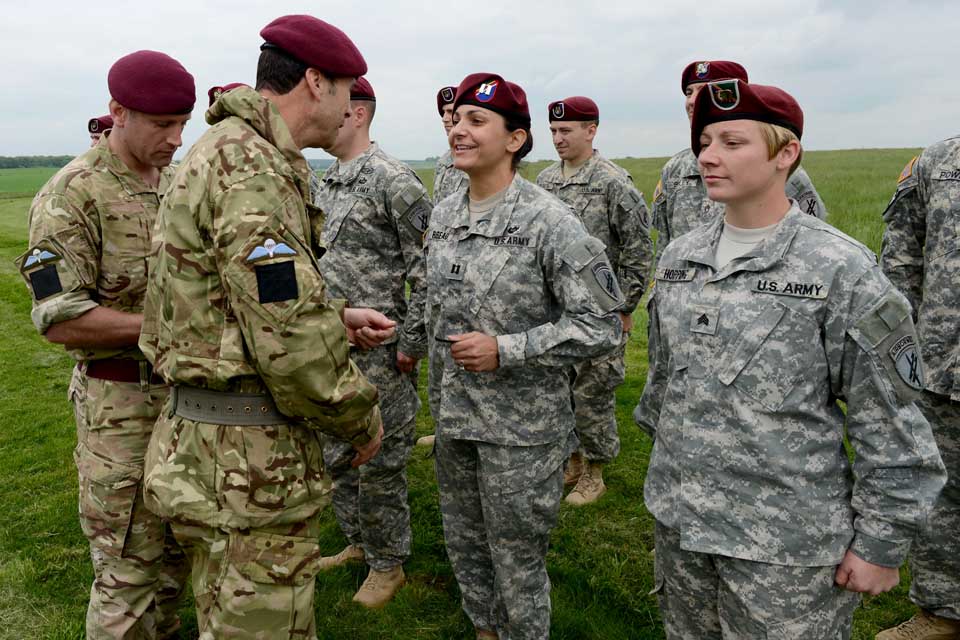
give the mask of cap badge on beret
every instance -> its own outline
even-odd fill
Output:
[[[89,120],[89,131],[92,133],[96,133],[99,129],[99,122],[96,118]]]
[[[703,78],[707,76],[709,72],[710,63],[707,61],[697,63],[695,71],[695,75],[699,78]]]
[[[714,82],[709,84],[711,100],[716,108],[726,111],[734,110],[740,103],[739,79]]]
[[[489,102],[494,98],[498,85],[498,80],[492,80],[480,84],[475,91],[475,98],[480,102],[484,103]]]
[[[564,118],[565,112],[565,106],[563,102],[558,102],[553,105],[552,114],[555,118],[560,119]]]
[[[446,102],[452,102],[455,97],[455,90],[451,87],[446,87],[442,89],[441,94],[442,99]]]

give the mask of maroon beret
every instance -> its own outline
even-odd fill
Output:
[[[454,110],[463,104],[470,104],[482,107],[498,113],[503,116],[518,119],[526,128],[530,128],[530,115],[525,91],[519,85],[504,80],[500,75],[482,72],[468,75],[463,80],[458,87],[454,101]]]
[[[599,120],[599,109],[596,103],[592,99],[582,96],[573,96],[562,100],[553,102],[548,105],[548,113],[550,121],[588,121]]]
[[[453,86],[445,86],[438,91],[436,99],[437,99],[437,105],[438,111],[441,116],[443,115],[443,108],[448,104],[452,104],[456,96],[457,87]]]
[[[310,15],[287,15],[276,19],[261,30],[260,35],[265,41],[261,48],[277,48],[309,66],[319,70],[332,77],[358,77],[367,73],[367,65],[363,57],[355,45],[343,31]]]
[[[98,117],[91,118],[88,122],[88,133],[100,133],[113,127],[113,119],[111,115],[108,114]]]
[[[167,55],[156,51],[141,50],[122,57],[113,64],[108,74],[108,86],[111,97],[126,108],[150,114],[184,114],[192,112],[196,98],[194,78],[179,62]]]
[[[681,90],[684,94],[689,84],[711,82],[721,80],[738,79],[744,82],[749,81],[747,72],[743,66],[735,62],[718,60],[719,61],[702,61],[692,62],[683,70],[681,81]]]
[[[370,82],[363,77],[359,77],[353,84],[351,88],[350,97],[351,100],[361,100],[376,101],[376,97]]]
[[[711,123],[734,120],[753,120],[781,126],[792,131],[800,138],[803,130],[803,112],[795,99],[784,91],[776,87],[760,85],[753,85],[734,79],[710,83],[700,91],[695,101],[691,126],[691,143],[693,152],[698,156],[701,150],[700,137],[703,129]]]
[[[231,83],[221,86],[213,86],[208,91],[209,105],[212,106],[215,101],[222,95],[233,89],[240,87],[248,87],[250,86],[244,83],[234,82],[236,83]]]

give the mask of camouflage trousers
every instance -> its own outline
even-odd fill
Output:
[[[615,413],[615,395],[617,387],[625,380],[625,357],[626,335],[619,348],[609,354],[599,358],[586,361],[573,367],[575,374],[571,390],[575,416],[576,431],[581,443],[580,451],[585,459],[592,462],[609,463],[619,454],[620,444]]]
[[[404,426],[384,436],[379,453],[371,460],[357,469],[349,465],[355,451],[351,444],[329,438],[325,439],[323,452],[325,465],[333,480],[333,509],[341,530],[350,543],[364,549],[367,564],[376,571],[385,571],[402,564],[409,557],[412,537],[408,499],[406,467],[415,438],[415,420],[410,420]]]
[[[850,637],[854,612],[860,600],[860,595],[846,591],[834,585],[835,566],[804,567],[771,564],[682,550],[679,532],[657,523],[655,531],[655,589],[667,639],[672,640],[755,640],[767,638],[781,640],[845,640]]]
[[[496,631],[501,640],[548,639],[550,627],[550,581],[545,567],[550,533],[557,521],[563,481],[562,465],[572,449],[565,442],[526,447],[510,447],[472,441],[444,438],[441,432],[436,439],[436,469],[444,534],[448,556],[461,591],[463,609],[476,628]]]
[[[947,483],[938,498],[926,526],[915,538],[911,547],[910,564],[912,577],[910,597],[915,604],[941,617],[960,620],[960,537],[957,533],[960,529],[960,403],[941,395],[925,392],[917,404],[930,424],[948,474]]]
[[[169,526],[144,506],[142,482],[145,452],[156,420],[168,395],[167,387],[152,386],[144,392],[138,384],[113,382],[86,377],[79,368],[74,373],[70,387],[77,427],[77,446],[74,453],[79,479],[79,512],[81,527],[89,542],[94,574],[86,620],[87,639],[126,638],[147,639],[171,637],[181,625],[176,609],[190,570],[184,554],[174,539]]]
[[[319,533],[319,518],[315,515],[306,522],[240,530],[229,530],[177,523],[172,524],[174,533],[190,560],[199,634],[199,640],[242,639],[271,640],[316,640],[314,592],[320,550],[317,541]]]

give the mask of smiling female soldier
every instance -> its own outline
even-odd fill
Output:
[[[893,588],[914,532],[929,510],[946,477],[929,426],[913,403],[922,387],[922,366],[908,303],[891,285],[867,248],[801,209],[785,196],[784,183],[800,161],[803,114],[795,100],[780,89],[733,80],[710,83],[696,99],[690,140],[710,199],[726,205],[724,216],[673,241],[661,257],[650,303],[649,377],[634,418],[655,439],[645,486],[645,503],[656,519],[656,588],[668,638],[766,638],[822,640],[849,637],[857,593],[876,594]],[[851,469],[843,444],[845,416],[837,401],[847,402],[846,433],[857,455]]]
[[[430,403],[436,422],[436,468],[447,551],[462,593],[463,607],[481,638],[521,639],[549,637],[550,587],[545,561],[550,532],[556,523],[563,482],[562,465],[575,446],[568,374],[568,366],[616,348],[623,327],[616,312],[624,300],[600,241],[588,235],[579,218],[556,198],[519,176],[515,168],[532,147],[529,112],[524,90],[493,73],[467,75],[457,90],[451,142],[455,166],[469,176],[469,189],[437,203],[426,235],[428,284],[426,320],[434,338],[430,345]]]

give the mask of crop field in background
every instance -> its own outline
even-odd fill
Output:
[[[77,521],[77,479],[71,453],[75,443],[73,416],[66,395],[72,362],[62,349],[44,342],[30,322],[30,299],[12,261],[26,249],[28,207],[33,194],[55,170],[51,169],[0,170],[0,365],[0,627],[0,639],[82,639],[85,610],[92,576],[88,546]],[[643,504],[643,481],[652,442],[632,423],[631,415],[646,377],[646,318],[641,306],[628,347],[626,383],[618,390],[617,412],[623,448],[619,458],[604,470],[608,493],[594,506],[578,509],[563,504],[547,561],[553,585],[553,639],[654,639],[663,637],[655,599],[647,594],[653,587],[653,521]],[[409,463],[410,499],[414,537],[412,556],[406,565],[408,583],[385,609],[372,613],[350,601],[365,576],[365,568],[356,566],[321,573],[317,582],[316,610],[319,638],[359,640],[389,638],[472,638],[472,627],[459,609],[459,593],[445,555],[432,458],[417,448]],[[880,215],[893,192],[899,172],[918,149],[807,152],[803,163],[829,210],[831,223],[879,252],[883,227]],[[904,569],[902,584],[889,594],[867,599],[856,615],[855,640],[871,640],[876,632],[913,615],[906,594],[909,577]],[[664,158],[628,159],[617,161],[630,171],[649,204]],[[325,554],[334,554],[346,544],[329,509],[324,515],[320,544]],[[183,638],[197,637],[191,600],[182,606]],[[417,424],[418,436],[433,431],[425,400]],[[524,166],[524,175],[531,180],[546,162]],[[432,188],[433,170],[417,170],[425,184]]]

